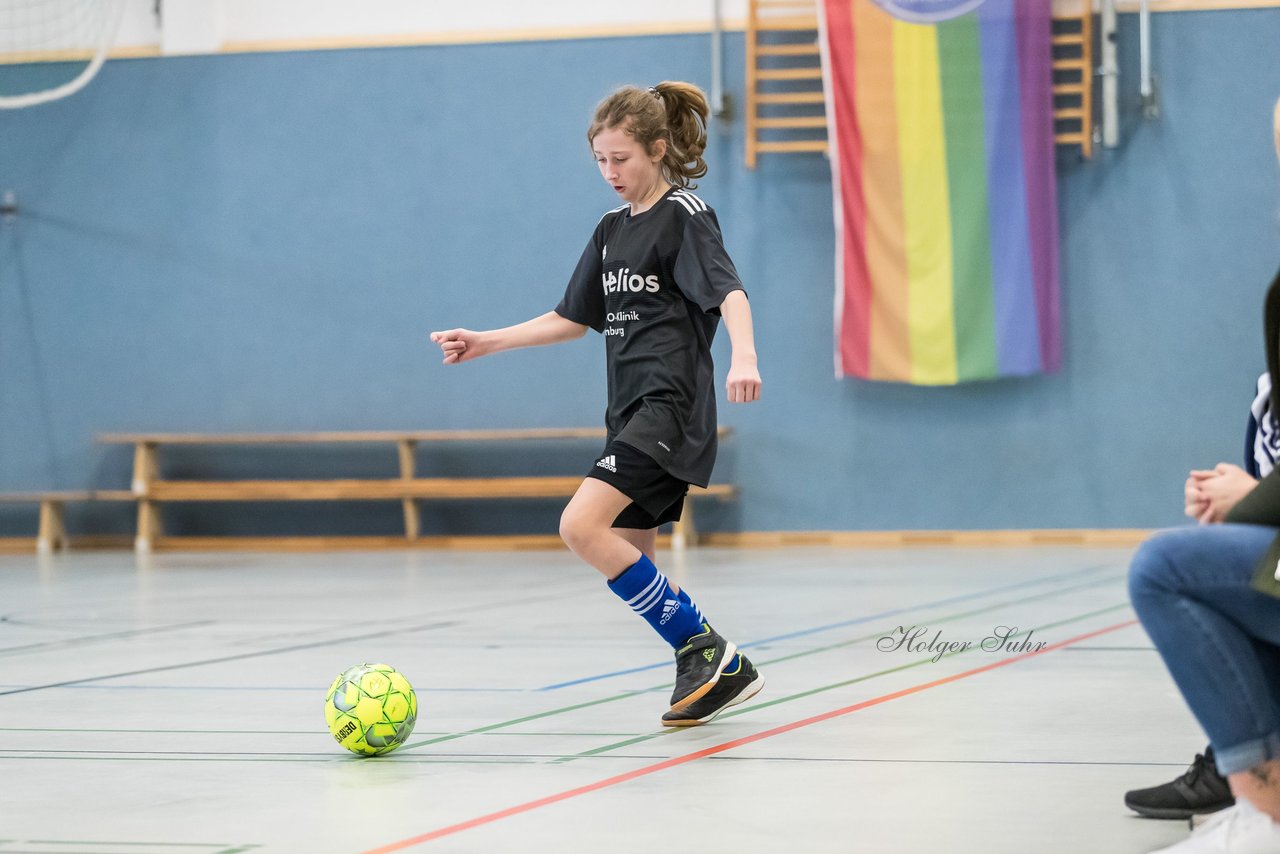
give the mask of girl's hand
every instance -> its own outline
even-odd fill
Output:
[[[1231,509],[1256,486],[1257,481],[1240,467],[1225,463],[1220,463],[1210,472],[1192,472],[1192,479],[1197,481],[1196,486],[1205,503],[1197,518],[1203,524],[1222,523]]]
[[[429,339],[433,342],[439,344],[444,355],[443,364],[449,365],[474,359],[484,354],[481,342],[480,333],[465,329],[453,329],[445,331],[432,332]]]
[[[726,383],[727,394],[729,402],[736,403],[747,403],[759,400],[762,382],[756,366],[756,360],[754,355],[749,357],[734,357],[731,364]]]
[[[1184,488],[1184,513],[1187,517],[1198,520],[1208,511],[1208,500],[1199,487],[1205,478],[1197,475],[1212,475],[1212,472],[1205,472],[1193,471],[1185,483]]]

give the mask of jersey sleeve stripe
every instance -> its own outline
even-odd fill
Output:
[[[708,206],[699,198],[686,190],[681,190],[675,193],[691,201],[698,210],[704,211],[708,209]]]
[[[670,195],[669,200],[674,201],[678,203],[685,208],[687,212],[691,215],[695,214],[697,212],[690,202],[682,198],[678,193]]]

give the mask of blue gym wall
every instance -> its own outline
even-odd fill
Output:
[[[582,132],[593,104],[616,84],[682,78],[709,85],[709,42],[705,35],[111,61],[88,90],[63,102],[0,115],[0,189],[15,190],[22,213],[0,228],[0,490],[127,486],[131,453],[94,444],[99,431],[234,431],[598,425],[605,405],[601,338],[444,368],[426,334],[435,328],[507,326],[551,309],[598,216],[616,203],[588,155]],[[1121,16],[1123,146],[1085,163],[1068,154],[1059,165],[1066,367],[1057,375],[936,389],[832,378],[833,242],[829,168],[819,155],[766,156],[754,173],[742,165],[742,120],[715,121],[701,195],[716,208],[751,297],[765,394],[758,405],[721,407],[721,420],[737,432],[723,447],[717,477],[742,486],[736,505],[702,508],[701,524],[715,530],[969,529],[1157,526],[1178,523],[1187,469],[1238,458],[1253,378],[1263,368],[1260,304],[1280,257],[1280,181],[1270,136],[1270,109],[1280,91],[1280,10],[1157,14],[1152,27],[1163,115],[1149,124],[1136,116],[1136,19]],[[173,533],[398,532],[399,506],[387,505],[171,508],[165,520]],[[166,459],[174,476],[392,474],[393,450],[336,450],[314,457],[296,451],[175,453]],[[595,446],[561,442],[539,449],[505,446],[423,450],[424,474],[576,473],[587,469]],[[557,502],[426,506],[425,532],[554,532]],[[125,507],[77,512],[72,529],[132,531]],[[742,105],[742,34],[726,37],[727,80],[734,105]],[[34,510],[0,513],[0,533],[30,533]],[[729,350],[723,331],[716,348],[722,376]]]

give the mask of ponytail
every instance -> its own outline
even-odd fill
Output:
[[[667,154],[663,161],[663,167],[672,183],[680,187],[692,186],[691,180],[707,175],[708,168],[703,156],[708,140],[706,126],[709,108],[705,95],[700,88],[689,83],[665,81],[653,87],[665,107],[666,121],[670,136]]]

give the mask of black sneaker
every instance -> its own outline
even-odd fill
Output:
[[[1232,806],[1235,802],[1226,779],[1218,773],[1210,746],[1203,755],[1197,754],[1192,764],[1182,776],[1163,785],[1127,792],[1123,801],[1127,807],[1146,817],[1165,819],[1189,819],[1192,815],[1212,813]]]
[[[703,631],[689,639],[675,654],[677,670],[675,686],[671,699],[671,711],[679,711],[702,697],[715,686],[724,668],[731,662],[737,647],[724,639],[710,628],[708,624],[703,623]]]
[[[680,711],[670,711],[664,714],[661,720],[663,727],[685,727],[701,725],[709,722],[725,709],[742,703],[756,695],[764,686],[763,678],[745,655],[738,653],[736,666],[725,670],[714,687],[701,698]]]

